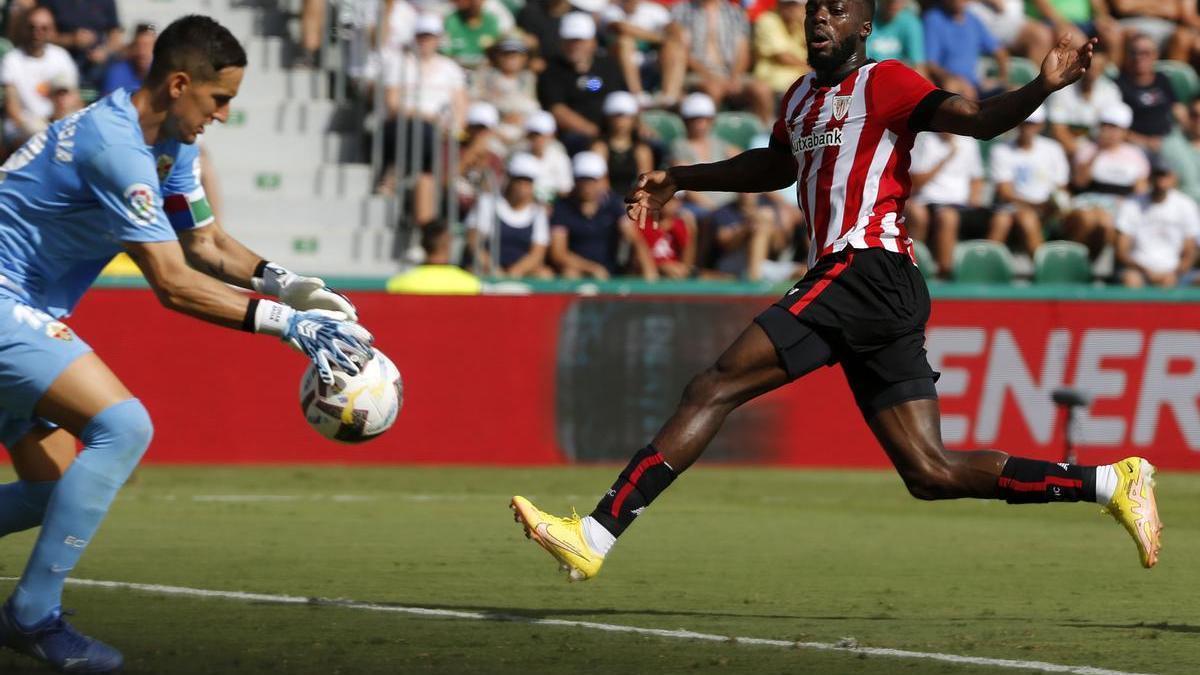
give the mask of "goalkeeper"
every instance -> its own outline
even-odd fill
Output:
[[[199,182],[197,136],[214,120],[225,122],[247,65],[245,51],[229,31],[208,17],[184,16],[159,35],[144,87],[136,92],[117,91],[29,140],[0,169],[0,441],[9,450],[19,481],[0,486],[0,536],[41,525],[41,531],[19,583],[0,611],[0,643],[68,672],[111,672],[123,665],[120,651],[79,633],[62,618],[60,604],[64,580],[94,536],[114,498],[151,442],[152,425],[145,408],[82,340],[61,323],[113,255],[128,251],[165,307],[224,327],[269,335],[293,345],[314,361],[327,382],[334,367],[353,373],[368,358],[372,337],[358,325],[354,305],[316,279],[299,277],[258,257],[224,232],[214,220]],[[253,289],[283,302],[251,299],[225,284]],[[76,438],[85,446],[76,458]]]

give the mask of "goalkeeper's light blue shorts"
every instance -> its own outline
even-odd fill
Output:
[[[61,372],[76,359],[92,350],[90,346],[64,324],[43,311],[32,307],[0,291],[0,443],[9,448],[36,427],[53,428],[53,424],[36,417],[32,411]]]

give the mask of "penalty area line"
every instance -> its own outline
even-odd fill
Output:
[[[1085,666],[1077,666],[1034,661],[992,658],[886,648],[865,647],[854,645],[731,636],[685,630],[674,630],[576,620],[552,619],[486,612],[426,608],[313,597],[212,590],[165,585],[69,578],[66,583],[76,586],[136,591],[163,595],[288,605],[311,605],[415,616],[465,620],[526,623],[532,625],[569,627],[683,640],[715,642],[832,652],[906,659],[917,659],[959,664],[1081,675],[1141,675],[1137,673]]]

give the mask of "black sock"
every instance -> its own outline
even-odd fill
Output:
[[[1045,503],[1055,501],[1096,501],[1096,467],[1055,463],[1010,456],[1003,469],[997,487],[999,497],[1012,504],[1029,503]]]
[[[652,446],[647,446],[636,453],[610,489],[590,515],[616,537],[620,536],[639,514],[664,490],[674,481],[676,474]]]

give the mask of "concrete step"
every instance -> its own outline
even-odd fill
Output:
[[[392,257],[395,235],[391,230],[378,227],[370,228],[336,229],[314,227],[307,224],[299,224],[285,229],[246,229],[233,222],[228,230],[252,250],[300,273],[328,276],[392,276],[400,267]]]
[[[232,196],[284,196],[290,198],[318,197],[336,199],[356,199],[371,196],[373,184],[370,166],[363,164],[325,164],[312,168],[295,167],[276,170],[255,170],[235,161],[225,166],[218,166],[218,178],[222,194]]]
[[[333,132],[321,134],[266,134],[238,128],[218,127],[211,129],[203,135],[203,143],[209,150],[218,166],[229,166],[235,161],[237,165],[257,169],[278,170],[291,167],[314,167],[320,164],[363,161],[364,150],[361,134],[349,132]]]
[[[328,99],[330,92],[329,79],[328,75],[319,71],[307,70],[272,70],[264,67],[250,56],[250,62],[246,72],[236,101],[243,105],[278,102],[295,99],[307,100]]]
[[[319,198],[311,195],[304,197],[293,197],[285,195],[260,195],[243,195],[231,194],[225,197],[222,203],[222,214],[225,221],[238,224],[240,228],[248,231],[261,229],[284,231],[293,227],[309,227],[342,231],[363,227],[389,227],[388,218],[390,199],[375,196],[352,198]]]
[[[274,134],[301,134],[308,135],[334,131],[361,131],[363,127],[363,114],[355,106],[348,104],[340,105],[330,100],[303,100],[299,99],[270,102],[242,101],[240,96],[233,101],[229,122],[222,128],[250,130],[255,133]]]
[[[156,24],[160,30],[174,20],[188,14],[199,14],[211,16],[227,28],[243,43],[260,32],[260,12],[250,9],[231,10],[222,3],[215,0],[136,0],[119,3],[120,15],[124,25],[129,29],[141,22],[151,22]]]

